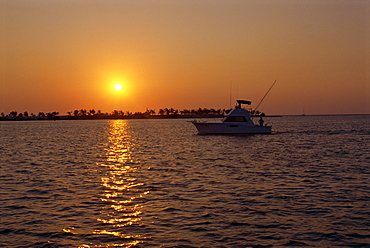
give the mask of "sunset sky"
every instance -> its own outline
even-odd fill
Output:
[[[62,114],[78,109],[92,109],[110,112],[115,109],[133,112],[164,108],[190,109],[195,108],[230,108],[230,92],[233,106],[236,98],[251,100],[255,107],[276,78],[277,83],[259,109],[268,114],[301,114],[304,108],[307,114],[342,114],[357,113],[370,114],[370,1],[366,0],[208,0],[93,0],[0,0],[0,111],[6,114],[14,110],[20,112],[58,111]],[[118,91],[113,87],[117,83],[123,84],[122,90]]]

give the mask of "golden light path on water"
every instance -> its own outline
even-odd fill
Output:
[[[143,206],[137,200],[143,197],[150,192],[137,188],[144,185],[138,181],[135,175],[138,165],[133,156],[133,138],[130,133],[129,126],[126,121],[117,120],[110,122],[108,141],[108,147],[106,153],[106,163],[100,164],[106,171],[106,175],[101,177],[101,185],[104,189],[101,199],[102,202],[109,203],[103,207],[101,213],[102,217],[97,218],[97,221],[107,228],[94,230],[92,234],[103,235],[107,235],[118,238],[105,240],[113,240],[118,242],[95,246],[93,247],[105,247],[109,246],[132,247],[143,241],[139,241],[146,238],[141,235],[134,235],[126,229],[135,225],[140,225]]]

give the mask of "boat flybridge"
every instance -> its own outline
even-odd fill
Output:
[[[252,115],[246,108],[242,108],[242,104],[250,105],[252,101],[242,100],[237,100],[237,106],[229,112],[223,120],[219,122],[195,121],[197,120],[191,121],[197,129],[199,134],[271,134],[271,126],[263,125],[262,116],[259,121],[259,125],[254,124],[253,120],[251,119]]]

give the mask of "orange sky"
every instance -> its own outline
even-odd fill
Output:
[[[287,0],[196,0],[139,0],[135,1],[115,0],[86,0],[78,1],[56,0],[0,0],[0,112],[8,113],[14,110],[21,112],[58,111],[62,114],[77,109],[92,109],[110,112],[115,109],[127,111],[145,111],[147,107],[157,111],[161,108],[230,108],[230,88],[232,93],[233,105],[236,98],[252,100],[255,107],[273,82],[278,81],[259,110],[270,114],[301,114],[304,107],[306,114],[327,114],[370,113],[370,64],[369,60],[370,1],[346,0],[321,1]],[[123,91],[115,92],[113,87],[118,81],[124,85]]]

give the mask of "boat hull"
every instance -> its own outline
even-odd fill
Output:
[[[271,126],[265,126],[249,125],[241,123],[236,123],[214,122],[204,122],[192,121],[192,122],[197,129],[199,134],[271,134]]]

